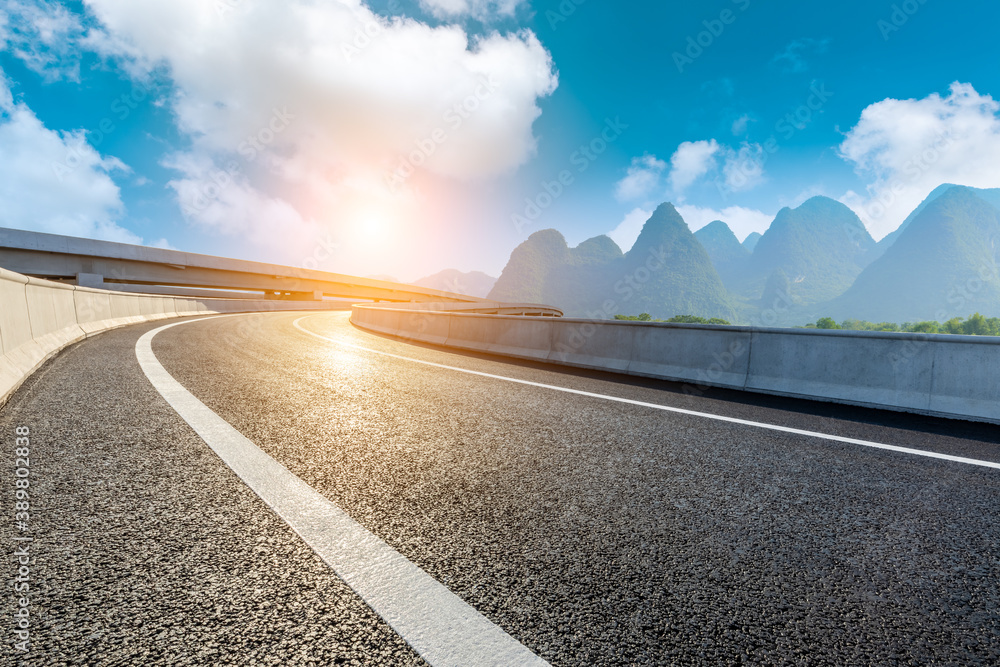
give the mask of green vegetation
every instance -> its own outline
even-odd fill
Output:
[[[976,311],[996,314],[1000,301],[1000,275],[998,271],[1000,228],[1000,211],[979,195],[989,192],[962,187],[952,187],[924,206],[883,254],[863,271],[852,286],[840,297],[823,306],[823,312],[836,318],[855,317],[872,321],[879,319],[916,322],[935,319],[944,320]],[[941,332],[948,333],[946,322],[940,326]]]
[[[693,234],[706,250],[713,265],[717,271],[727,289],[737,291],[741,284],[741,280],[751,255],[750,251],[741,244],[726,223],[717,220],[703,227]]]
[[[690,315],[686,315],[676,316],[669,319],[653,319],[649,313],[643,313],[637,316],[621,315],[621,314],[613,316],[615,320],[624,321],[658,322],[673,323],[688,323],[701,324],[724,325],[731,325],[731,322],[720,318],[706,318]]]
[[[796,303],[809,304],[824,302],[837,297],[850,287],[869,261],[869,252],[877,245],[855,213],[844,204],[825,197],[812,197],[796,209],[782,208],[743,266],[733,274],[725,274],[729,288],[745,299],[754,301],[762,298],[770,276],[780,271],[789,279],[787,291]],[[772,304],[768,299],[765,309]]]
[[[1000,318],[986,318],[978,312],[967,318],[955,317],[943,323],[935,321],[926,321],[898,324],[887,322],[874,323],[867,321],[851,319],[838,323],[829,317],[820,318],[816,323],[807,325],[803,328],[826,329],[837,329],[861,331],[876,331],[922,333],[934,333],[962,335],[1000,336]]]

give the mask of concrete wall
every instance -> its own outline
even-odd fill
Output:
[[[23,381],[27,377],[50,357],[68,345],[94,334],[124,325],[170,318],[217,313],[269,311],[274,310],[327,310],[337,308],[337,304],[264,300],[238,300],[125,294],[68,285],[30,278],[0,268],[0,406],[4,403]]]
[[[355,305],[351,319],[358,327],[397,337],[456,348],[564,365],[683,382],[686,391],[697,394],[710,386],[987,422],[1000,423],[1000,339],[985,337],[734,327],[722,326],[598,321],[560,318],[473,314]]]

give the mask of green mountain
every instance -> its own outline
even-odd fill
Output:
[[[737,281],[736,291],[742,298],[753,301],[761,298],[770,277],[780,269],[790,281],[790,296],[799,304],[819,303],[837,297],[848,289],[870,260],[875,243],[858,217],[845,205],[830,198],[819,196],[810,199],[795,209],[785,208],[781,210],[755,247],[745,270]]]
[[[547,229],[534,233],[514,250],[505,268],[487,298],[507,302],[517,302],[556,305],[547,299],[554,291],[551,285],[556,273],[563,271],[573,263],[572,254],[562,234],[554,229]]]
[[[631,250],[624,256],[611,239],[601,236],[586,241],[575,248],[569,248],[561,234],[553,229],[535,233],[515,249],[489,297],[496,300],[544,303],[561,308],[569,316],[609,318],[616,314],[637,315],[646,311],[658,319],[688,314],[734,320],[735,313],[726,290],[707,253],[671,204],[662,204],[646,223]]]
[[[717,271],[728,289],[735,290],[750,258],[751,251],[742,245],[726,223],[716,220],[695,232],[695,236],[707,252],[713,265]]]
[[[751,253],[754,251],[757,244],[763,235],[758,232],[752,232],[746,237],[742,243],[743,247],[747,249]]]
[[[956,187],[966,187],[953,184],[942,184],[933,190],[903,222],[897,229],[880,240],[877,245],[876,255],[880,256],[895,242],[916,216],[924,210],[928,204],[936,199],[949,190]],[[1000,208],[1000,188],[989,189],[969,188],[982,199],[995,206]]]
[[[826,307],[826,313],[837,319],[853,318],[874,321],[894,321],[945,320],[978,312],[988,317],[1000,315],[1000,209],[986,201],[977,190],[953,185],[922,207],[883,254],[862,272],[850,289]]]

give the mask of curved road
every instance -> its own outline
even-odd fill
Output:
[[[31,651],[12,650],[16,560],[6,558],[2,612],[3,658],[38,665],[101,664],[419,665],[447,662],[424,648],[440,630],[451,598],[524,655],[553,665],[754,664],[998,664],[1000,658],[1000,470],[975,463],[1000,463],[1000,436],[994,427],[718,391],[688,397],[674,384],[555,369],[397,342],[353,328],[345,313],[282,313],[205,318],[162,330],[152,338],[153,360],[224,428],[194,431],[154,387],[137,358],[137,340],[165,322],[113,330],[69,348],[31,378],[0,413],[4,457],[2,538],[10,553],[17,535],[32,536]],[[290,518],[303,503],[255,493],[244,479],[260,472],[262,489],[273,481],[272,464],[356,529],[365,548],[385,549],[439,591],[442,604],[408,611],[418,622],[402,628],[380,588],[387,561],[374,559],[364,575],[345,584],[303,527]],[[14,529],[14,428],[31,428],[31,524],[26,534]],[[657,405],[972,460],[960,462],[659,409]],[[229,468],[206,443],[225,431],[261,456]],[[353,554],[352,537],[333,546]]]

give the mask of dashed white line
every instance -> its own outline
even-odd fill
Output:
[[[152,339],[160,332],[195,320],[165,325],[144,334],[136,343],[136,353],[140,366],[157,391],[234,472],[282,519],[381,617],[431,665],[453,667],[483,667],[544,666],[549,665],[360,524],[255,445],[185,389],[163,367],[152,352]]]
[[[303,316],[294,321],[294,327],[309,335],[341,346],[392,358],[458,372],[514,383],[599,399],[703,418],[775,431],[918,456],[995,469],[1000,469],[1000,463],[956,456],[929,451],[903,447],[771,424],[690,410],[614,396],[530,381],[442,364],[386,352],[357,345],[318,334],[303,327],[301,322],[311,316]]]

